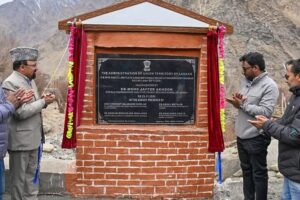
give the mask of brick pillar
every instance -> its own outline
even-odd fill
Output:
[[[72,173],[68,177],[68,183],[71,187],[70,192],[75,196],[92,196],[129,197],[146,200],[150,199],[173,198],[211,198],[213,190],[215,172],[214,174],[215,165],[214,154],[208,152],[207,89],[207,68],[206,35],[200,36],[202,42],[198,47],[200,61],[199,66],[197,82],[197,94],[195,111],[196,117],[196,121],[195,125],[179,125],[175,126],[165,125],[99,125],[95,123],[96,119],[95,70],[95,34],[90,33],[88,36],[88,47],[86,88],[84,96],[84,109],[81,121],[81,126],[77,128],[78,146],[76,150],[76,172]]]

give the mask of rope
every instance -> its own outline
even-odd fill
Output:
[[[42,94],[47,90],[45,89],[48,89],[50,85],[53,80],[54,76],[55,78],[56,73],[58,70],[61,64],[63,59],[65,56],[69,46],[70,38],[70,36],[67,43],[67,46],[64,51],[63,55],[61,57],[59,62],[50,78],[50,79],[43,91]]]

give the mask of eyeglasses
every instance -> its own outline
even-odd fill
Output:
[[[25,64],[25,66],[30,66],[36,68],[37,66],[37,64]]]
[[[286,80],[288,80],[290,76],[286,74],[284,76]]]
[[[242,67],[243,71],[247,71],[249,69],[253,67]]]

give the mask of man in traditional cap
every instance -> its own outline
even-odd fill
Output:
[[[13,72],[3,83],[3,88],[8,91],[14,91],[20,88],[33,91],[34,95],[33,99],[29,102],[24,104],[18,108],[9,120],[9,129],[8,150],[10,157],[9,164],[11,176],[11,200],[22,200],[37,199],[38,189],[38,184],[34,183],[34,177],[37,176],[38,158],[39,148],[44,141],[44,140],[41,110],[54,101],[55,97],[54,95],[43,95],[40,98],[37,87],[33,79],[36,79],[37,66],[38,50],[33,48],[23,47],[19,47],[11,50],[10,53],[13,63]]]

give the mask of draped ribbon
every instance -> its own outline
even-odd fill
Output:
[[[224,73],[225,69],[224,64],[224,35],[227,29],[223,26],[218,27],[218,32],[215,30],[209,30],[207,37],[207,53],[208,59],[207,63],[208,67],[207,73],[208,79],[208,111],[209,133],[209,145],[208,150],[211,152],[218,152],[217,156],[218,183],[222,184],[222,165],[221,152],[225,149],[224,145],[223,134],[222,134],[225,130],[225,78]],[[218,43],[219,45],[219,56],[218,53]]]
[[[208,121],[209,143],[208,150],[211,152],[222,152],[224,149],[224,142],[222,132],[220,115],[221,111],[220,107],[221,103],[220,94],[220,80],[219,76],[218,53],[218,34],[216,30],[209,30],[207,34],[207,63],[208,67],[207,71],[208,85]]]
[[[70,34],[68,64],[68,82],[67,101],[67,105],[65,115],[64,132],[62,144],[62,148],[76,148],[76,128],[80,123],[81,113],[83,106],[83,99],[85,79],[86,61],[86,56],[87,46],[86,35],[82,28],[77,28],[74,24],[70,28]]]

